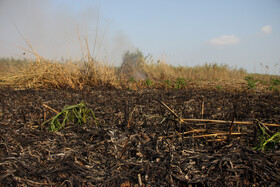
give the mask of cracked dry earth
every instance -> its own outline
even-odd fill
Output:
[[[275,146],[275,150],[263,152],[251,149],[257,145],[259,132],[255,124],[237,124],[233,126],[231,141],[224,141],[231,124],[200,121],[179,122],[175,114],[180,118],[189,119],[209,119],[245,121],[253,122],[258,120],[264,123],[280,124],[280,93],[227,92],[208,90],[140,90],[136,91],[120,90],[107,90],[95,89],[84,91],[60,90],[24,90],[0,89],[1,104],[0,117],[0,185],[7,186],[254,186],[280,186],[280,154],[279,145]],[[51,108],[57,111],[61,111],[65,105],[75,105],[82,101],[86,102],[87,107],[92,109],[101,125],[97,126],[91,121],[84,125],[80,126],[69,124],[62,130],[58,132],[48,132],[48,123],[42,126],[43,122],[56,114]],[[279,131],[279,127],[267,126],[271,133]],[[166,106],[172,110],[173,114]]]

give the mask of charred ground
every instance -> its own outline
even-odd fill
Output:
[[[261,152],[251,149],[258,144],[258,131],[255,124],[234,125],[233,132],[240,133],[232,136],[231,142],[223,141],[226,135],[198,137],[196,136],[229,132],[230,124],[222,124],[198,122],[179,123],[172,113],[159,102],[163,102],[181,118],[202,119],[215,119],[231,121],[233,116],[235,121],[252,121],[259,120],[264,123],[280,124],[280,93],[243,91],[223,91],[199,89],[187,90],[167,90],[145,89],[136,91],[122,90],[87,90],[83,91],[63,90],[25,90],[1,89],[0,156],[0,180],[2,185],[24,185],[28,186],[57,185],[63,185],[67,186],[78,185],[126,186],[143,184],[152,186],[183,185],[193,184],[209,186],[223,186],[280,185],[280,156],[279,147],[272,151]],[[89,123],[82,126],[69,125],[59,132],[48,132],[48,123],[41,125],[44,121],[53,117],[56,113],[43,105],[59,111],[66,105],[73,105],[85,101],[87,107],[92,109],[101,125],[97,126]],[[279,131],[279,127],[268,127],[271,133]],[[204,131],[191,132],[196,130]]]

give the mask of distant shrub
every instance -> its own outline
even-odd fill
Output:
[[[152,80],[149,78],[145,80],[144,84],[149,87],[151,87],[153,84]]]
[[[223,87],[219,85],[217,86],[215,87],[220,91],[222,88]]]
[[[129,82],[134,83],[136,82],[136,80],[134,76],[130,76],[128,80]]]
[[[270,81],[273,86],[277,86],[280,85],[280,79],[273,79]]]
[[[177,78],[175,82],[175,89],[181,89],[187,85],[186,80],[183,78]]]
[[[279,93],[279,88],[276,86],[273,85],[268,88],[268,89],[277,93]]]
[[[168,88],[170,88],[172,84],[172,81],[170,80],[164,80],[164,86]]]
[[[256,88],[256,84],[257,80],[256,80],[251,76],[247,76],[244,78],[247,82],[247,88],[250,89],[255,89]]]

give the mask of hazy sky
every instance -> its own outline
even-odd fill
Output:
[[[82,55],[81,48],[85,48],[85,40],[87,39],[92,54],[95,46],[94,56],[99,59],[117,65],[121,64],[121,57],[125,50],[134,50],[138,47],[146,55],[151,54],[155,60],[164,59],[167,63],[175,65],[190,66],[216,62],[244,68],[251,72],[265,73],[267,71],[265,67],[269,67],[269,73],[280,74],[280,0],[145,0],[138,1],[134,0],[23,0],[0,0],[0,57],[23,57],[24,50],[17,46],[28,48],[21,36],[21,34],[28,39],[36,51],[42,56],[52,59],[59,60],[63,57],[80,59]],[[20,34],[16,27],[20,30]]]

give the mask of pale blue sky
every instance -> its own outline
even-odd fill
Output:
[[[192,66],[215,62],[244,68],[251,72],[265,73],[265,66],[269,66],[269,73],[280,74],[280,0],[274,0],[153,0],[106,0],[92,1],[64,0],[43,0],[39,1],[33,0],[0,0],[0,57],[9,56],[22,57],[22,50],[14,46],[15,44],[26,47],[12,21],[13,20],[19,28],[24,36],[29,39],[34,48],[43,56],[53,59],[59,59],[63,56],[81,58],[81,52],[77,32],[77,28],[83,41],[87,37],[92,51],[94,45],[97,21],[99,16],[99,28],[97,43],[101,43],[96,58],[118,65],[121,63],[121,56],[125,50],[134,50],[138,48],[146,55],[151,54],[156,59],[164,59],[167,63],[175,65]]]

